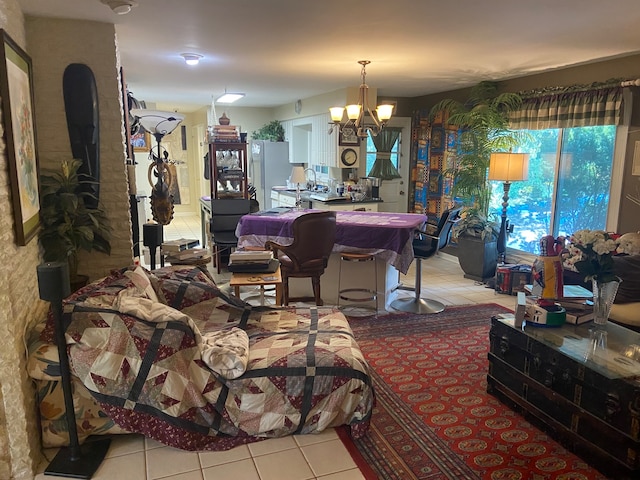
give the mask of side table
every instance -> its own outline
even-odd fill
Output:
[[[603,327],[589,323],[549,328],[531,325],[515,328],[512,321],[495,317],[491,319],[488,383],[488,392],[515,406],[568,447],[604,473],[616,479],[640,478],[640,334],[610,322]]]
[[[264,285],[275,285],[276,293],[276,305],[282,305],[283,291],[281,271],[279,265],[278,268],[274,273],[233,273],[230,282],[230,286],[234,288],[235,295],[239,298],[240,296],[240,286],[259,286],[261,291],[260,296],[260,301],[261,305],[264,305]]]

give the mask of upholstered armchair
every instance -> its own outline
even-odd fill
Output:
[[[264,248],[272,250],[280,262],[283,282],[283,289],[284,305],[288,305],[290,301],[303,301],[314,300],[317,306],[323,305],[320,290],[320,278],[326,268],[335,241],[336,223],[336,212],[328,211],[324,212],[315,212],[304,214],[296,219],[293,223],[293,242],[289,245],[282,245],[272,241],[267,241]],[[300,278],[311,278],[314,297],[289,298],[289,281],[291,277]]]

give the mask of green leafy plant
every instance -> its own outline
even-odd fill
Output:
[[[473,87],[467,100],[463,102],[452,99],[444,99],[431,108],[432,119],[438,112],[443,111],[448,114],[447,123],[459,127],[459,134],[455,167],[442,172],[442,176],[450,176],[453,180],[452,195],[465,206],[463,219],[455,228],[456,235],[467,233],[477,236],[477,230],[484,231],[483,238],[490,238],[491,232],[498,231],[497,223],[492,221],[488,214],[491,190],[487,176],[491,153],[510,150],[518,145],[521,136],[509,128],[509,113],[521,105],[522,99],[517,93],[499,93],[497,82],[484,81]]]
[[[252,138],[257,140],[259,139],[264,140],[268,140],[276,142],[280,142],[285,140],[285,136],[284,129],[282,125],[277,119],[271,122],[262,126],[259,130],[252,132]]]
[[[500,223],[496,220],[495,215],[486,215],[473,208],[468,208],[463,216],[453,228],[453,236],[457,237],[463,234],[469,236],[481,238],[482,240],[489,241],[497,239],[500,229]]]
[[[41,210],[42,226],[39,236],[39,241],[44,251],[44,261],[68,261],[71,279],[76,278],[78,267],[78,251],[84,250],[89,252],[93,250],[109,254],[111,250],[110,240],[111,228],[106,214],[100,207],[92,209],[86,207],[84,197],[96,197],[82,188],[91,182],[84,180],[78,170],[82,162],[76,159],[62,161],[59,171],[43,171],[41,178]]]

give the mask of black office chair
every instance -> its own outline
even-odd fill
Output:
[[[235,234],[236,227],[241,217],[250,213],[251,207],[251,203],[249,199],[232,199],[228,198],[220,199],[215,199],[211,198],[211,210],[210,231],[212,235],[212,243],[214,263],[217,269],[217,274],[221,273],[222,254],[225,250],[229,251],[237,246],[238,240]]]
[[[414,289],[415,293],[414,297],[396,299],[390,305],[393,309],[406,312],[425,314],[430,313],[439,313],[445,309],[445,305],[438,301],[431,299],[425,299],[420,297],[421,287],[421,261],[435,255],[438,251],[447,246],[450,240],[453,226],[460,218],[460,212],[462,207],[456,207],[447,210],[443,213],[438,223],[436,230],[432,235],[418,229],[416,237],[413,242],[413,248],[416,261],[415,285]]]

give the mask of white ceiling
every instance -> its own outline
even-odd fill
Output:
[[[393,0],[386,1],[337,0],[137,0],[138,5],[127,15],[117,15],[98,0],[18,0],[25,14],[101,21],[115,24],[121,58],[129,88],[137,99],[155,103],[161,108],[188,112],[210,104],[211,98],[227,90],[247,93],[236,105],[270,107],[360,84],[360,59],[372,60],[367,72],[367,83],[378,88],[378,95],[410,97],[470,86],[481,80],[512,78],[557,68],[640,52],[640,1],[634,0]],[[205,56],[197,67],[188,67],[180,56],[185,51]]]

